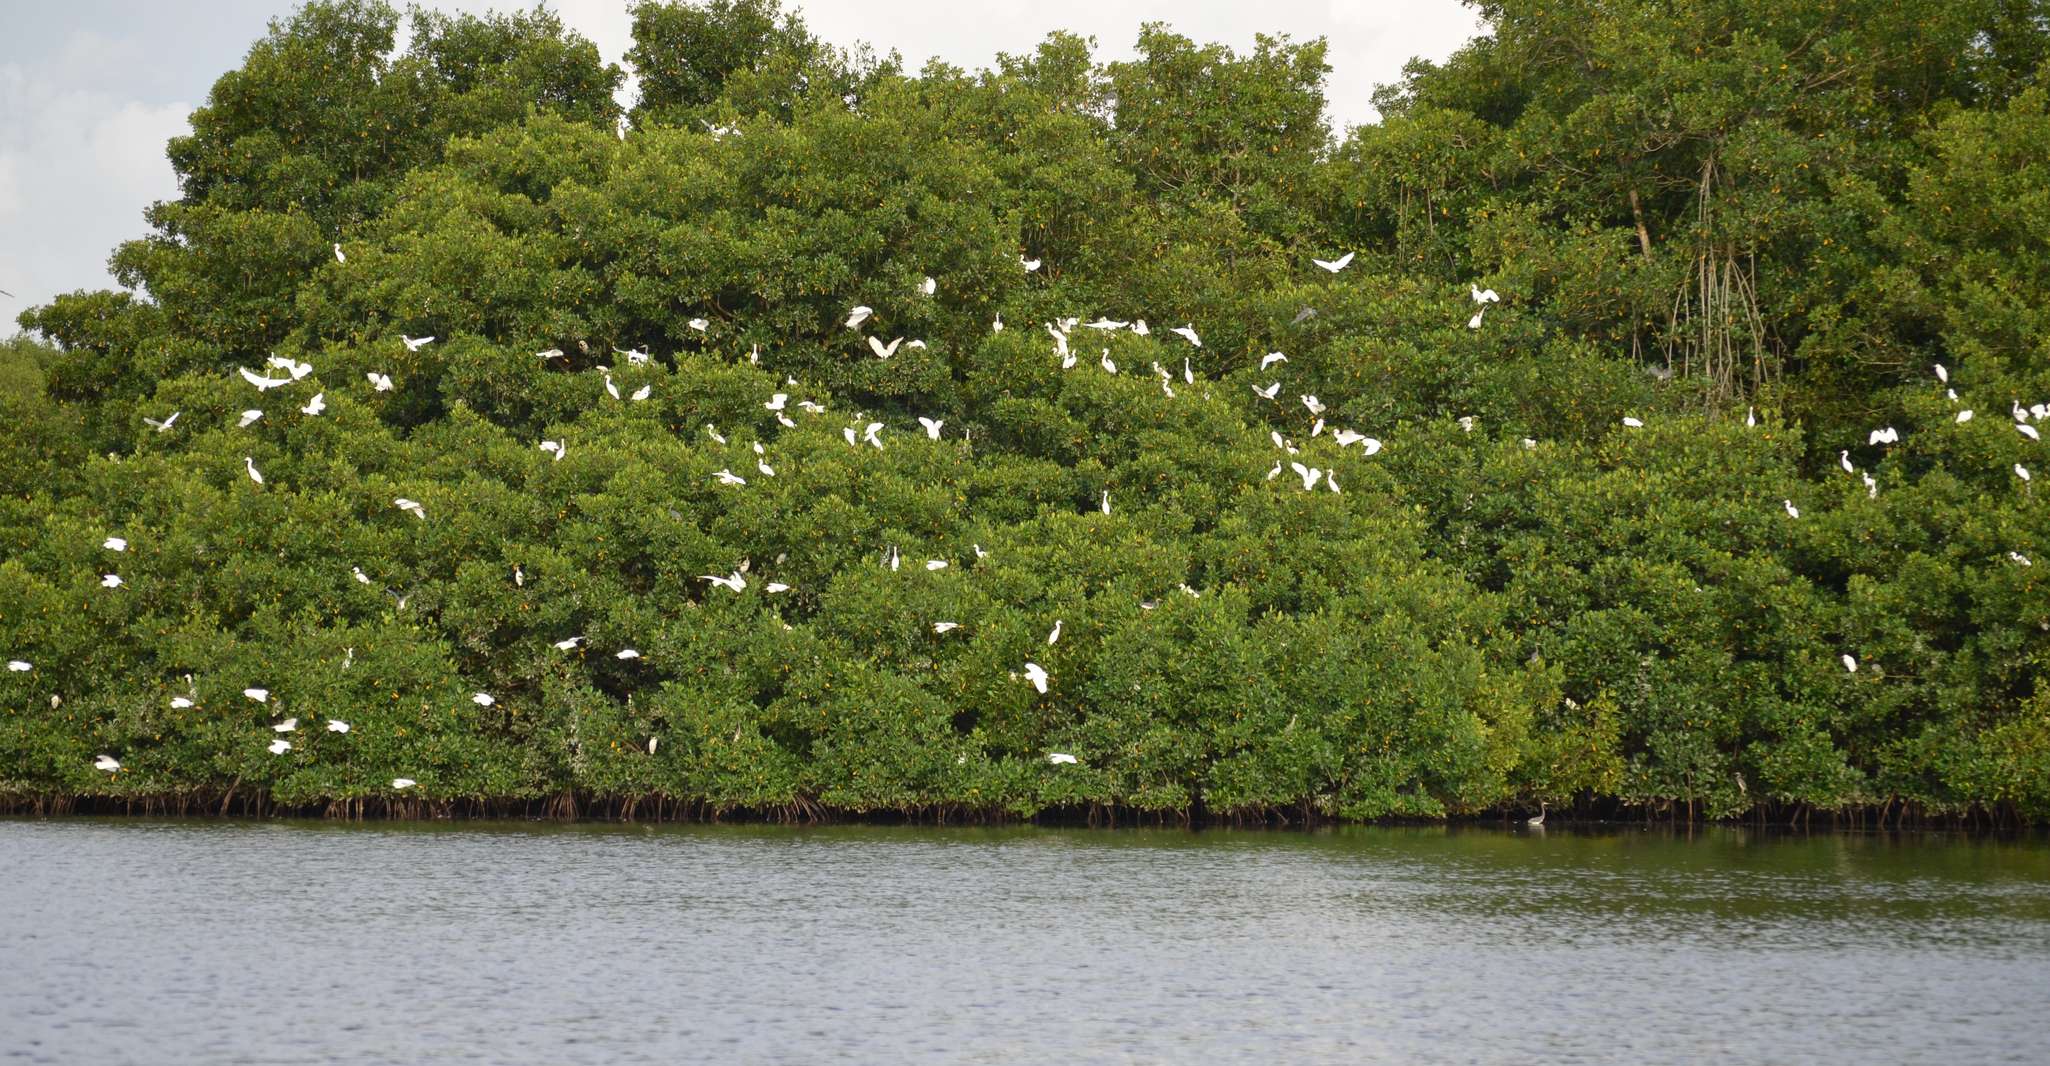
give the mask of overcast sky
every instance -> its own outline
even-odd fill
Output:
[[[62,292],[114,286],[104,264],[116,243],[143,234],[142,210],[152,201],[176,197],[176,183],[163,151],[167,138],[188,131],[186,119],[221,73],[236,66],[271,18],[290,13],[297,0],[209,0],[201,6],[146,0],[68,0],[10,6],[0,38],[0,291],[0,335],[11,334],[14,314]],[[1257,31],[1329,39],[1329,115],[1336,128],[1373,120],[1369,96],[1375,85],[1395,80],[1411,56],[1442,60],[1479,29],[1475,13],[1456,0],[1267,0],[987,0],[817,0],[795,5],[818,36],[838,46],[866,40],[880,53],[897,50],[913,72],[933,57],[970,70],[987,67],[997,52],[1027,53],[1050,31],[1065,29],[1096,38],[1099,60],[1128,57],[1140,23],[1160,20],[1199,42],[1217,41],[1243,53]],[[555,0],[547,4],[616,63],[630,43],[629,0]],[[441,0],[423,6],[466,11],[531,6],[518,0]]]

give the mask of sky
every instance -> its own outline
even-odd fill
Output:
[[[188,132],[187,118],[220,74],[237,66],[271,19],[290,14],[297,0],[209,0],[203,5],[170,4],[156,0],[70,0],[11,6],[0,41],[0,291],[0,336],[11,332],[14,315],[66,291],[116,287],[105,267],[117,243],[145,234],[144,208],[179,191],[163,149],[168,138]],[[1095,38],[1099,62],[1129,57],[1141,23],[1158,21],[1199,42],[1218,42],[1244,53],[1258,32],[1329,41],[1328,115],[1335,129],[1375,120],[1369,97],[1376,85],[1397,80],[1410,57],[1443,60],[1479,30],[1477,14],[1457,0],[985,0],[816,0],[787,2],[820,38],[838,46],[864,41],[883,54],[895,49],[914,72],[932,57],[969,70],[991,66],[996,53],[1026,54],[1051,31],[1066,30]],[[617,63],[631,42],[628,0],[554,0],[546,5]],[[435,0],[422,6],[469,12],[531,6],[522,0]]]

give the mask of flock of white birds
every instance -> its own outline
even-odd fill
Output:
[[[1152,332],[1144,319],[1128,321],[1100,317],[1085,324],[1073,316],[1044,324],[1063,372],[1079,364],[1071,345],[1078,327],[1106,333],[1123,329],[1144,337]],[[1341,493],[1336,471],[1305,464],[1296,441],[1270,430],[1270,441],[1283,456],[1264,477],[1276,480],[1287,465],[1308,493],[1321,483],[1330,493]],[[927,342],[898,336],[886,342],[864,331],[875,317],[874,308],[858,304],[849,310],[844,327],[861,334],[874,357],[887,361],[902,348],[924,349]],[[272,354],[265,366],[285,376],[271,376],[240,367],[239,375],[262,394],[294,384],[312,373],[312,365]],[[850,447],[882,449],[886,423],[857,416],[858,425],[843,428],[843,436]],[[2031,440],[2041,440],[2034,422],[2050,417],[2050,403],[2024,408],[2017,400],[2011,408],[2017,431]],[[1381,441],[1349,429],[1331,429],[1331,438],[1341,451],[1357,444],[1365,456],[1374,456],[1384,448]],[[745,559],[728,575],[701,575],[701,580],[736,593],[747,591],[749,562]],[[1046,695],[1051,678],[1044,666],[1028,661],[1010,675]],[[1326,404],[1311,393],[1297,397],[1311,419],[1308,438],[1324,435]],[[1477,308],[1466,325],[1480,330],[1488,305],[1501,302],[1497,292],[1474,285],[1469,295]],[[642,403],[652,396],[652,382],[623,397],[607,366],[596,366],[612,399]],[[274,724],[268,750],[278,756],[294,750],[285,735],[298,731],[296,716]],[[790,394],[777,391],[762,406],[786,429],[797,425],[787,413]],[[1877,481],[1857,468],[1844,449],[1838,463],[1848,473],[1860,475],[1870,496],[1877,497]],[[1176,375],[1156,362],[1150,367],[1166,397],[1174,398]],[[1900,433],[1889,425],[1869,434],[1870,447],[1898,443]],[[1334,274],[1346,269],[1355,255],[1350,252],[1334,260],[1312,259],[1315,266]],[[1191,322],[1168,330],[1198,350],[1204,344]],[[776,477],[763,444],[755,442],[756,472],[762,477]],[[569,453],[565,440],[541,440],[537,446],[558,462]],[[916,419],[929,440],[941,440],[945,422],[922,416]],[[1278,402],[1283,383],[1279,380],[1251,389],[1262,401]],[[746,478],[725,468],[711,476],[717,485],[745,487]],[[393,391],[393,378],[374,370],[365,375],[374,392]],[[392,505],[424,521],[428,517],[421,503],[399,496]],[[318,392],[297,410],[313,418],[325,411],[324,392]],[[1933,371],[1953,404],[1960,403],[1945,366],[1937,364]],[[171,431],[182,411],[163,418],[142,420],[159,433]],[[614,351],[633,365],[645,365],[652,356],[644,349]],[[1198,386],[1199,376],[1186,356],[1179,377],[1184,387]],[[246,428],[265,418],[264,410],[253,408],[241,412],[237,428]],[[1290,358],[1278,350],[1260,358],[1261,375]],[[894,573],[903,561],[894,544],[883,552],[883,564]],[[103,753],[93,765],[111,774],[122,769],[119,760]],[[400,336],[408,352],[416,352],[437,338]],[[570,652],[586,643],[582,635],[553,643],[557,651]],[[1107,375],[1120,373],[1106,346],[1097,363]],[[942,620],[931,623],[933,633],[944,635],[962,628],[959,622]],[[938,293],[937,280],[927,275],[915,289],[928,298]],[[259,486],[266,484],[252,457],[244,457],[248,478]],[[814,416],[826,413],[824,404],[800,399],[796,408]],[[126,552],[128,541],[110,535],[101,546],[109,552]],[[1077,764],[1075,755],[1052,751],[1046,756],[1052,765]],[[257,703],[269,703],[269,690],[251,687],[241,693]],[[101,586],[112,590],[125,587],[119,574],[106,573]],[[197,687],[189,695],[172,698],[173,708],[193,707]],[[34,664],[19,659],[7,662],[9,672],[30,672]],[[1045,641],[1050,647],[1059,641],[1063,624],[1057,618]],[[326,730],[346,735],[349,723],[328,718]],[[1857,673],[1859,660],[1845,652],[1840,659],[1847,672]],[[640,659],[640,651],[628,647],[613,653],[618,660]],[[416,780],[400,777],[390,783],[395,791],[417,787]],[[1102,514],[1112,514],[1112,498],[1106,488],[1098,503]],[[768,581],[763,587],[770,595],[790,591],[788,584]],[[935,558],[924,565],[928,573],[948,569],[949,561]],[[687,324],[699,333],[709,332],[709,321],[696,317]],[[1631,430],[1644,428],[1642,419],[1624,415],[1621,424]],[[1800,519],[1799,507],[1789,498],[1782,503],[1789,518]],[[481,690],[471,700],[487,708],[497,701]],[[565,358],[561,349],[536,352],[543,361]],[[1041,260],[1018,258],[1026,272],[1038,271]],[[2027,486],[2031,472],[2017,462],[2013,472]],[[714,442],[728,443],[714,425],[703,427]],[[373,583],[359,566],[350,567],[358,583]],[[1961,407],[1954,421],[1968,423],[1975,412]],[[2033,562],[2017,551],[2007,557],[2021,567]],[[1457,422],[1470,433],[1478,420],[1468,415]],[[348,262],[340,244],[333,249],[338,263]],[[1757,426],[1756,409],[1747,412],[1746,426]],[[653,755],[660,738],[650,737],[646,749]],[[999,314],[991,328],[1000,334],[1005,327]],[[1193,598],[1201,594],[1184,583],[1180,590]],[[749,363],[759,365],[759,348],[749,355]],[[524,574],[515,566],[515,583],[524,584]],[[406,598],[386,589],[403,608]],[[1525,437],[1523,447],[1535,448],[1537,441]],[[1158,603],[1144,600],[1140,606],[1152,610]],[[976,544],[977,559],[990,554]]]

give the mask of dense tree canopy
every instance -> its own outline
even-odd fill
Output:
[[[1107,806],[1162,815],[1446,816],[1551,800],[1712,815],[1873,806],[2050,817],[2050,518],[2032,494],[2050,402],[2050,317],[2036,291],[2050,248],[2050,8],[2042,0],[1482,3],[1490,32],[1380,94],[1381,122],[1333,134],[1324,123],[1324,42],[1260,36],[1247,53],[1141,26],[1133,60],[1099,64],[1088,41],[1062,33],[976,72],[830,46],[764,0],[635,5],[636,107],[613,103],[623,74],[547,12],[476,17],[415,12],[403,53],[396,10],[371,0],[319,0],[271,27],[168,147],[182,187],[112,259],[125,291],[72,293],[27,313],[0,360],[0,727],[0,797],[264,798],[289,805],[660,799],[706,810],[1024,814]]]

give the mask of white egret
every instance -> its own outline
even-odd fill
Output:
[[[122,587],[123,581],[117,574],[107,574],[102,576],[101,587],[112,589]]]
[[[269,392],[277,387],[291,383],[291,377],[265,377],[246,367],[235,367],[242,372],[242,379],[255,386],[258,392]]]
[[[919,287],[919,291],[924,295],[931,296],[935,294],[937,286],[934,278],[930,276],[925,276],[922,281]]]
[[[268,690],[263,688],[245,688],[241,693],[246,697],[258,703],[267,703],[270,694]]]
[[[282,739],[276,739],[269,744],[268,749],[273,755],[281,755],[292,749],[293,745],[289,741]]]
[[[1070,765],[1078,763],[1076,757],[1071,754],[1065,753],[1056,752],[1048,754],[1047,758],[1051,765]]]
[[[1199,336],[1191,324],[1171,329],[1171,332],[1184,338],[1195,347],[1201,348],[1202,344]]]
[[[1137,319],[1131,327],[1132,332],[1140,336],[1146,336],[1150,335],[1149,327],[1144,319]]]
[[[1840,458],[1839,463],[1840,467],[1848,473],[1856,473],[1857,469],[1848,458],[1848,450],[1840,450]]]
[[[1315,420],[1309,435],[1313,438],[1322,434],[1327,424],[1324,419],[1320,417]]]
[[[990,554],[977,543],[972,545],[975,554],[978,559],[986,558]]]
[[[371,584],[371,579],[357,566],[351,566],[352,574],[354,578],[358,583],[366,585]]]
[[[1063,352],[1061,359],[1060,366],[1062,370],[1069,370],[1074,368],[1077,364],[1078,359],[1072,352]]]
[[[1521,443],[1526,450],[1534,450],[1537,445],[1537,441],[1532,438],[1522,438]],[[1370,450],[1369,454],[1373,454]]]
[[[1942,363],[1936,363],[1933,368],[1935,375],[1941,383],[1947,384],[1949,378],[1947,369]]]
[[[1000,313],[994,316],[992,327],[992,333],[1001,333],[1004,328]]]
[[[1117,364],[1110,358],[1107,347],[1102,352],[1100,359],[1100,366],[1110,374],[1115,375],[1118,371]]]
[[[30,662],[22,660],[10,660],[7,665],[8,670],[12,672],[28,672],[34,668]]]
[[[2033,565],[2031,560],[2026,556],[2021,553],[2014,551],[2009,551],[2006,557],[2022,566],[2029,567]]]
[[[299,720],[295,717],[291,717],[279,723],[274,724],[271,728],[276,732],[281,733],[293,732],[297,730]]]
[[[853,329],[859,328],[862,324],[870,318],[873,313],[873,309],[865,305],[856,305],[850,311],[845,323],[846,328]]]
[[[2014,465],[2014,471],[2019,478],[2025,482],[2032,481],[2031,473],[2026,467],[2018,463]]]
[[[366,372],[366,379],[372,386],[374,391],[381,392],[393,391],[394,387],[393,380],[386,374],[379,372]]]
[[[1858,662],[1856,658],[1845,652],[1840,658],[1842,663],[1848,672],[1855,673],[1858,668]]]
[[[416,352],[421,348],[435,341],[436,337],[431,335],[417,338],[407,336],[402,333],[401,338],[409,352]]]
[[[1056,644],[1061,634],[1064,623],[1064,619],[1058,619],[1047,637],[1046,643],[1050,646]]]
[[[885,427],[884,422],[869,422],[863,432],[862,439],[879,450],[883,447],[880,437],[880,433]]]
[[[1102,491],[1101,506],[1101,514],[1108,515],[1112,513],[1110,498],[1107,489]]]
[[[714,425],[710,423],[706,423],[704,427],[709,437],[717,443],[723,445],[728,444],[728,439],[716,429]]]
[[[2028,411],[2019,404],[2018,400],[2011,400],[2011,413],[2014,419],[2018,422],[2024,422],[2028,421],[2030,416]]]
[[[1193,384],[1195,379],[1193,373],[1190,360],[1185,356],[1184,364],[1183,377],[1186,384]]]
[[[349,732],[351,728],[348,723],[334,719],[328,719],[326,723],[326,727],[329,732],[340,733],[344,734]]]
[[[932,628],[935,633],[943,635],[959,627],[960,624],[952,621],[941,621],[933,624]]]
[[[1266,474],[1266,480],[1271,481],[1276,479],[1282,471],[1284,467],[1283,463],[1277,460],[1273,468]]]
[[[780,412],[786,409],[789,394],[780,392],[772,395],[772,399],[762,404],[765,409],[772,412]]]
[[[489,694],[481,691],[473,693],[471,699],[474,704],[487,707],[496,703],[495,698]]]
[[[700,317],[695,317],[688,320],[686,324],[689,328],[698,332],[703,333],[707,332],[709,327],[709,322],[706,318]]]
[[[102,547],[107,550],[119,552],[126,551],[128,544],[125,539],[118,536],[108,536],[103,543]]]
[[[2034,426],[2023,423],[2016,423],[2015,428],[2023,435],[2033,441],[2042,439],[2039,432]]]
[[[1106,317],[1099,317],[1099,319],[1085,324],[1087,328],[1108,331],[1124,328],[1130,323],[1124,321],[1111,320]]]
[[[324,412],[326,405],[323,392],[316,394],[309,402],[300,409],[302,413],[311,416],[317,416]]]
[[[941,436],[941,430],[944,424],[943,420],[935,420],[921,415],[917,420],[925,430],[929,438],[933,440],[939,440]]]
[[[714,474],[713,478],[723,485],[740,485],[744,486],[747,482],[742,478],[734,474],[728,469],[721,469]]]
[[[1974,411],[1970,409],[1965,409],[1958,412],[1955,418],[1955,422],[1959,424],[1963,424],[1971,421],[1974,416]]]
[[[1485,306],[1486,304],[1499,302],[1500,298],[1494,289],[1481,290],[1477,285],[1470,283],[1471,297],[1475,303]]]
[[[1342,494],[1339,486],[1336,480],[1335,471],[1326,471],[1324,477],[1324,481],[1327,488],[1333,494]]]
[[[1860,476],[1868,492],[1868,498],[1876,498],[1878,494],[1878,486],[1876,481],[1870,474],[1861,472]]]
[[[899,550],[896,545],[892,545],[888,550],[885,560],[886,564],[892,572],[897,572],[901,564],[901,558]]]
[[[1894,427],[1888,426],[1881,429],[1872,431],[1868,436],[1868,445],[1890,444],[1899,442],[1899,433]]]
[[[1020,264],[1026,272],[1036,272],[1042,264],[1042,260],[1036,258],[1032,259],[1028,259],[1021,255],[1019,259]]]
[[[1314,415],[1321,415],[1326,409],[1326,405],[1314,394],[1299,395],[1300,402]]]
[[[1333,437],[1334,441],[1339,447],[1343,448],[1368,439],[1365,435],[1348,429],[1340,429],[1334,431]]]
[[[1356,253],[1350,252],[1335,260],[1325,260],[1313,258],[1313,263],[1323,269],[1334,274],[1346,268],[1352,261]]]
[[[399,777],[392,780],[392,788],[396,790],[402,790],[413,787],[418,784],[414,779]]]
[[[1311,490],[1324,474],[1320,469],[1307,466],[1300,462],[1291,462],[1290,467],[1303,480],[1303,489],[1307,491]]]
[[[567,452],[563,441],[553,440],[543,440],[537,445],[538,449],[550,454],[554,461],[560,461]]]
[[[264,412],[259,409],[248,409],[241,412],[237,428],[245,428],[264,417]]]
[[[95,759],[94,767],[98,770],[111,773],[121,770],[121,765],[119,761],[108,755],[102,754]]]
[[[1470,330],[1478,330],[1483,323],[1485,309],[1485,305],[1474,313],[1469,319],[1468,326]]]
[[[763,476],[770,477],[775,476],[775,470],[765,460],[757,459],[757,469]]]
[[[333,249],[334,255],[338,264],[346,264],[346,258],[339,243],[333,243]]]
[[[649,383],[636,390],[630,395],[630,399],[635,402],[639,402],[647,400],[651,396],[652,390],[652,383]]]
[[[182,412],[174,411],[171,415],[160,421],[143,416],[143,421],[160,433],[169,431]]]
[[[614,654],[617,660],[632,660],[641,658],[641,654],[637,649],[631,648],[625,648]]]
[[[273,368],[285,370],[293,381],[299,380],[310,374],[313,369],[311,363],[295,361],[286,357],[279,356],[274,353],[267,358],[266,365]]]
[[[1789,500],[1783,500],[1784,508],[1789,517],[1797,519],[1800,517],[1800,512],[1797,506]]]
[[[1477,425],[1477,416],[1468,415],[1458,418],[1457,421],[1463,432],[1471,433]]]
[[[1746,427],[1755,427],[1757,423],[1755,407],[1747,407]]]
[[[659,738],[651,736],[648,741],[646,752],[651,756],[655,754],[658,746]]]
[[[1262,358],[1259,365],[1260,370],[1265,371],[1276,362],[1288,362],[1290,358],[1283,353],[1277,351],[1269,353]]]
[[[1635,417],[1625,416],[1621,421],[1624,426],[1630,428],[1643,428],[1644,423]]]
[[[173,709],[185,709],[194,706],[193,700],[187,697],[180,696],[174,697],[168,702]]]
[[[1527,819],[1526,824],[1531,827],[1542,828],[1544,825],[1548,811],[1548,801],[1541,801],[1541,810],[1539,815],[1531,818]]]
[[[419,502],[406,498],[395,498],[393,502],[396,507],[413,515],[417,518],[424,520],[424,508]]]
[[[553,647],[561,651],[570,651],[577,647],[585,638],[580,635],[564,639],[560,641],[554,642]]]
[[[767,592],[773,594],[779,594],[790,590],[791,586],[789,584],[780,582],[769,582],[764,587]]]
[[[1275,400],[1282,385],[1277,381],[1263,389],[1257,386],[1251,386],[1252,391],[1263,399],[1269,401]]]
[[[742,574],[737,571],[725,577],[721,577],[710,575],[702,575],[700,579],[711,583],[723,586],[736,593],[744,591],[746,587],[746,582]]]
[[[936,572],[947,568],[949,564],[945,560],[933,559],[926,562],[925,569],[929,572]]]
[[[798,406],[808,412],[815,415],[823,413],[826,409],[825,406],[814,401],[808,400],[799,401]]]
[[[866,340],[871,350],[878,359],[887,360],[894,355],[903,341],[903,337],[899,336],[891,341],[886,345],[875,336],[868,336]]]
[[[1024,664],[1024,672],[1027,679],[1039,693],[1046,694],[1048,685],[1048,673],[1038,663],[1028,662]]]
[[[563,350],[559,348],[552,348],[535,353],[537,357],[545,360],[549,359],[564,358],[565,354]]]
[[[775,413],[775,419],[778,424],[785,428],[795,428],[796,423],[780,411]]]

